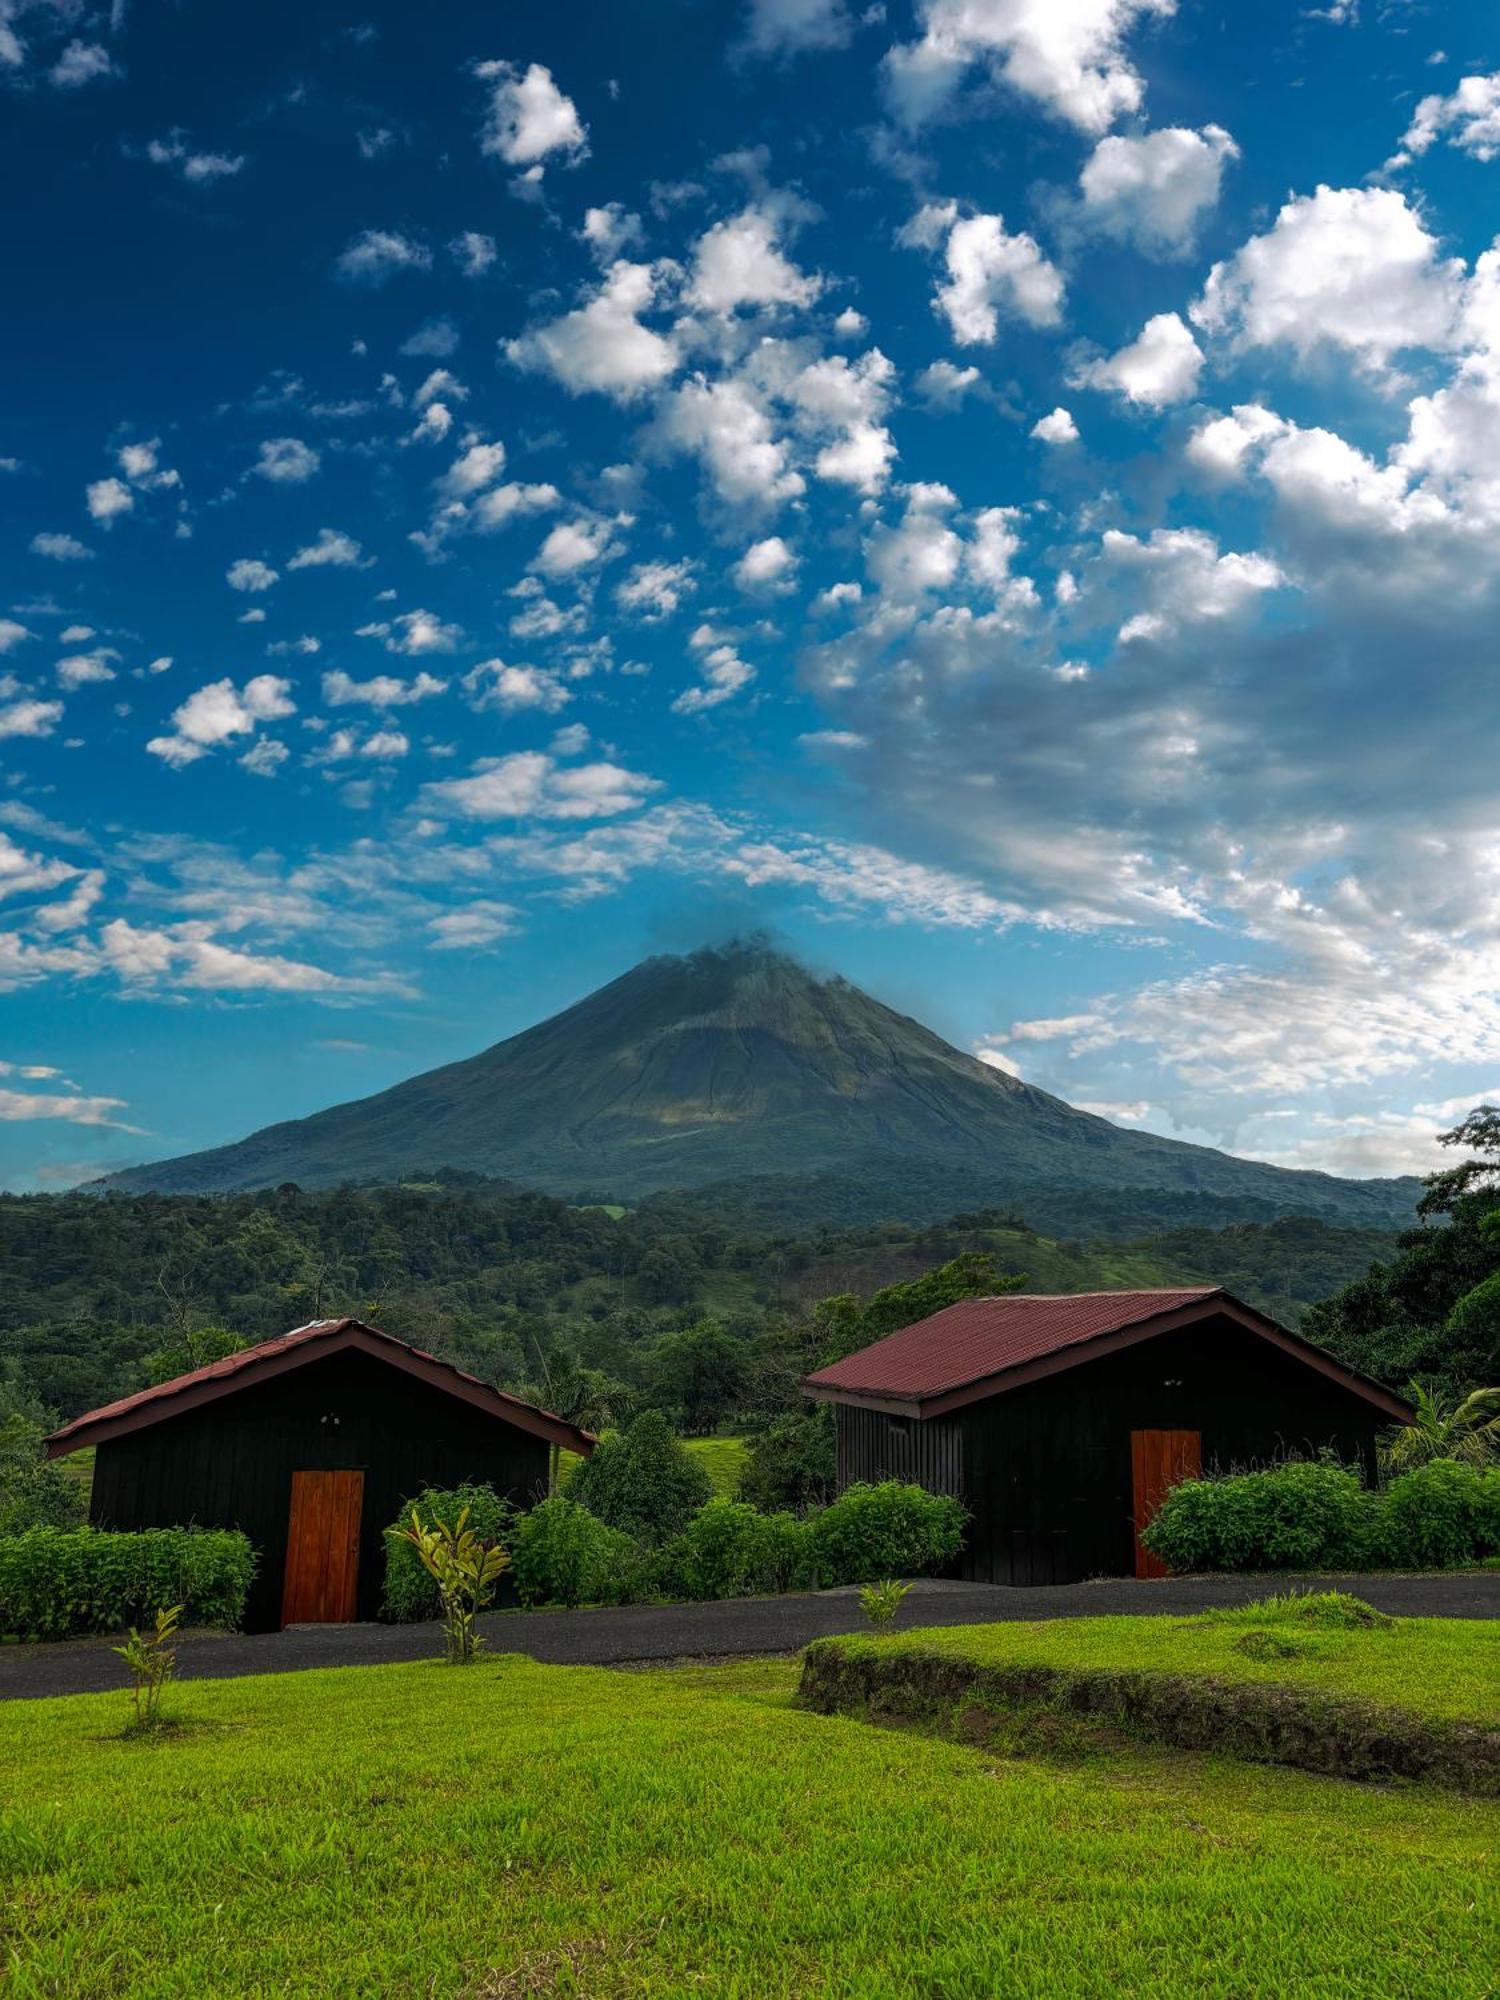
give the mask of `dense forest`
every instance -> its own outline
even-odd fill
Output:
[[[822,1300],[848,1293],[862,1298],[962,1257],[987,1256],[995,1273],[1044,1291],[1218,1282],[1290,1322],[1394,1248],[1394,1237],[1297,1218],[1112,1243],[1056,1240],[1002,1210],[973,1211],[920,1227],[894,1222],[796,1232],[737,1227],[688,1198],[654,1196],[632,1210],[567,1202],[472,1176],[451,1173],[423,1183],[306,1192],[293,1187],[232,1196],[76,1195],[0,1198],[0,1249],[6,1280],[0,1306],[0,1367],[13,1392],[63,1418],[244,1343],[269,1338],[310,1319],[352,1312],[501,1384],[558,1406],[580,1395],[617,1403],[645,1396],[674,1407],[689,1421],[767,1416],[794,1404],[803,1330]],[[705,1368],[711,1348],[723,1388],[709,1412],[680,1377]]]

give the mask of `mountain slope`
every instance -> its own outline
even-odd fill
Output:
[[[413,1078],[378,1095],[260,1131],[239,1143],[120,1173],[101,1185],[136,1191],[197,1192],[295,1182],[310,1186],[399,1177],[421,1167],[447,1166],[508,1177],[548,1191],[607,1190],[621,1197],[763,1175],[870,1175],[898,1189],[905,1169],[920,1177],[939,1168],[949,1197],[972,1186],[974,1199],[1022,1198],[1029,1189],[1150,1189],[1208,1196],[1376,1226],[1409,1215],[1415,1183],[1356,1183],[1234,1159],[1215,1151],[1124,1130],[978,1061],[839,978],[821,980],[791,959],[755,943],[649,960],[564,1012],[472,1058]]]

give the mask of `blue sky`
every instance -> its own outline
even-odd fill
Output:
[[[1500,588],[1500,54],[1486,10],[1448,4],[1206,5],[1190,0],[639,0],[632,6],[234,7],[0,0],[1,405],[0,410],[0,1180],[39,1188],[229,1138],[487,1046],[655,951],[762,925],[997,1062],[1127,1124],[1355,1174],[1428,1167],[1433,1131],[1500,1084],[1500,813],[1495,786]]]

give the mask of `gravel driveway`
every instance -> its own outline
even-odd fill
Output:
[[[493,1651],[523,1652],[546,1664],[619,1665],[644,1661],[794,1652],[815,1638],[860,1629],[865,1622],[853,1587],[816,1593],[687,1604],[493,1614],[480,1621]],[[897,1628],[1113,1614],[1189,1613],[1247,1602],[1276,1590],[1339,1587],[1392,1614],[1500,1618],[1500,1572],[1441,1575],[1105,1580],[1065,1586],[1022,1588],[943,1581],[918,1581],[898,1615]],[[224,1678],[328,1666],[378,1665],[433,1658],[442,1652],[440,1627],[436,1623],[398,1626],[371,1624],[301,1627],[259,1636],[188,1633],[179,1644],[180,1678]],[[105,1638],[55,1644],[0,1647],[0,1700],[103,1691],[124,1687],[124,1669]]]

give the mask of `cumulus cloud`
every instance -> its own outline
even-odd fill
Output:
[[[367,229],[352,239],[337,259],[334,267],[337,275],[348,282],[380,286],[402,271],[426,271],[432,267],[432,253],[425,245],[397,231]]]
[[[35,636],[26,626],[13,619],[0,617],[0,656],[14,651],[19,645]]]
[[[1231,258],[1216,264],[1190,316],[1199,327],[1242,348],[1284,346],[1305,359],[1322,347],[1344,353],[1371,374],[1382,374],[1402,350],[1451,346],[1462,302],[1463,261],[1441,259],[1438,244],[1404,194],[1389,188],[1330,188],[1284,203],[1271,230],[1246,242]]]
[[[1390,163],[1395,166],[1426,153],[1439,138],[1483,163],[1500,157],[1500,72],[1464,77],[1452,93],[1428,95],[1420,101],[1402,141],[1402,152]]]
[[[693,563],[686,558],[673,562],[656,561],[636,565],[615,590],[616,601],[622,610],[644,623],[660,622],[676,612],[686,596],[696,588]]]
[[[29,545],[32,552],[52,560],[63,562],[73,562],[91,559],[94,552],[70,534],[45,531],[34,535]]]
[[[525,664],[511,664],[497,658],[479,664],[464,677],[464,685],[477,709],[494,709],[505,715],[529,710],[547,714],[554,714],[570,700],[570,693],[554,673]]]
[[[735,579],[742,589],[749,591],[789,589],[795,580],[797,560],[793,552],[780,536],[771,536],[750,544],[734,567]]]
[[[803,493],[806,482],[792,465],[785,440],[778,436],[763,398],[749,381],[733,376],[711,381],[700,374],[674,391],[665,402],[653,432],[656,440],[667,449],[688,452],[700,459],[720,499],[731,507],[769,510]]]
[[[503,757],[478,761],[469,777],[434,782],[424,787],[424,798],[431,810],[451,812],[469,820],[492,821],[515,819],[584,819],[609,817],[634,809],[659,787],[659,781],[606,761],[570,766],[560,765],[555,757],[543,752],[517,752]]]
[[[1080,364],[1070,378],[1075,384],[1113,392],[1131,404],[1158,410],[1193,396],[1205,358],[1189,328],[1176,313],[1162,313],[1149,318],[1136,340],[1109,356]]]
[[[788,56],[806,51],[845,48],[852,37],[854,22],[844,0],[749,0],[741,52],[760,57]]]
[[[0,739],[49,737],[64,713],[63,703],[56,701],[26,698],[13,701],[0,701]]]
[[[151,140],[146,146],[146,157],[151,163],[172,169],[177,176],[191,186],[208,186],[241,173],[246,164],[245,155],[195,150],[188,143],[185,135],[179,128],[164,138]]]
[[[73,90],[94,82],[116,77],[121,74],[108,50],[100,44],[74,39],[68,43],[48,73],[49,80],[56,89]]]
[[[916,17],[923,32],[918,41],[893,47],[885,57],[884,82],[893,109],[906,125],[917,126],[949,109],[959,89],[977,68],[989,81],[1037,101],[1054,115],[1087,132],[1104,132],[1121,116],[1140,110],[1144,94],[1141,78],[1125,54],[1125,37],[1145,18],[1171,16],[1176,0],[1002,0],[919,0]]]
[[[256,462],[251,469],[256,475],[274,484],[304,484],[317,473],[321,460],[317,450],[296,437],[278,437],[261,441]]]
[[[97,523],[107,528],[120,515],[130,512],[135,504],[134,493],[121,479],[108,477],[89,484],[86,490],[86,501],[89,514]]]
[[[492,85],[481,145],[486,154],[497,155],[508,164],[533,169],[560,153],[568,163],[575,163],[587,154],[587,134],[573,101],[559,89],[549,68],[533,62],[523,71],[506,60],[477,63],[474,74]]]
[[[1199,130],[1169,126],[1137,136],[1110,135],[1101,139],[1080,173],[1082,216],[1090,227],[1121,242],[1132,244],[1149,256],[1169,258],[1187,255],[1192,250],[1200,221],[1218,202],[1224,166],[1238,157],[1239,150],[1228,133],[1214,124]]]
[[[342,670],[333,670],[322,675],[323,699],[332,707],[364,705],[383,710],[415,704],[445,691],[447,683],[423,670],[408,680],[392,675],[377,675],[362,681],[356,680]]]
[[[389,651],[411,656],[452,653],[462,643],[464,635],[460,625],[443,620],[437,615],[422,608],[399,614],[392,620],[375,622],[359,628],[355,636],[379,638]]]
[[[430,947],[436,950],[483,949],[515,933],[520,927],[520,913],[510,904],[482,898],[429,919],[427,928]]]
[[[447,247],[462,276],[471,279],[478,278],[494,266],[499,255],[494,238],[482,232],[469,230],[452,239]]]
[[[580,235],[600,265],[606,269],[644,241],[645,233],[639,214],[626,209],[620,201],[612,201],[602,205],[590,207],[586,210]]]
[[[690,641],[697,656],[701,682],[681,692],[670,705],[674,713],[688,715],[705,713],[728,702],[755,678],[755,669],[741,657],[733,643],[722,639],[709,628],[702,628]]]
[[[678,367],[679,355],[673,341],[643,324],[640,316],[654,304],[658,284],[651,267],[622,260],[615,263],[583,306],[504,344],[509,360],[523,369],[549,374],[573,395],[593,390],[625,403],[660,385]]]
[[[226,581],[233,590],[243,593],[261,593],[273,587],[279,579],[279,573],[262,560],[253,558],[241,558],[232,563],[226,573]]]
[[[960,217],[955,203],[927,204],[901,231],[899,240],[911,247],[935,248],[941,242],[947,277],[934,291],[934,309],[947,320],[954,340],[961,345],[994,343],[1002,318],[1019,319],[1034,327],[1051,327],[1059,322],[1064,294],[1063,278],[1027,232],[1008,233],[1000,215],[981,213]]]
[[[1067,444],[1077,441],[1080,434],[1072,414],[1063,406],[1058,406],[1031,426],[1030,435],[1041,442],[1054,446]]]
[[[149,739],[146,750],[173,768],[182,768],[239,736],[250,734],[263,722],[282,719],[296,713],[289,681],[268,674],[254,677],[238,689],[228,677],[198,688],[171,716],[172,734]]]
[[[813,302],[821,288],[821,279],[800,272],[778,245],[778,218],[766,208],[752,207],[711,227],[697,243],[687,297],[690,304],[710,313],[731,314],[742,308],[803,307]]]
[[[580,518],[559,523],[550,530],[529,566],[536,573],[553,580],[571,577],[585,570],[596,567],[619,553],[614,522]]]
[[[314,542],[298,548],[286,564],[289,571],[328,567],[358,567],[363,559],[361,544],[344,532],[323,527]]]

